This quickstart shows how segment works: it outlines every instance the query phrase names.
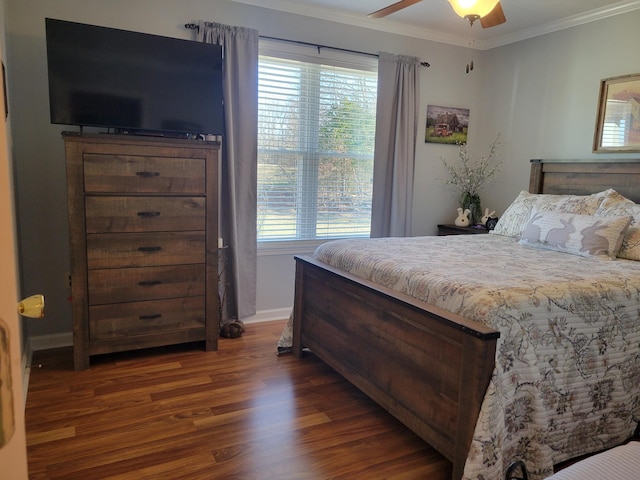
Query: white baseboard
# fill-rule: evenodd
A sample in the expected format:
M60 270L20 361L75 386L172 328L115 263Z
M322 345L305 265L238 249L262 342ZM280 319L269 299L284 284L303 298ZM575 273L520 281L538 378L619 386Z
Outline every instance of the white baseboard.
M72 332L65 333L28 337L27 344L23 357L23 369L29 368L33 352L43 350L72 346L73 342ZM284 308L258 311L255 315L242 319L245 324L287 319L289 317L292 307L286 307Z
M33 352L34 351L44 350L72 346L73 344L73 339L72 332L63 333L30 337L29 338L27 343Z
M266 310L259 311L255 315L242 319L245 324L256 323L278 320L288 319L292 309L292 307L285 307L285 308Z

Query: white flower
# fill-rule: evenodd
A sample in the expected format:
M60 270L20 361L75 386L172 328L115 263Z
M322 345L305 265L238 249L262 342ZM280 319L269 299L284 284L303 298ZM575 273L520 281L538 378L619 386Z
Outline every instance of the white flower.
M457 165L450 164L445 159L441 157L442 161L449 173L450 178L444 181L444 185L453 185L463 195L475 196L479 195L483 187L487 185L500 170L501 161L495 162L498 148L503 143L499 142L500 135L499 134L490 146L489 156L482 156L479 160L473 161L468 153L466 144L460 144L459 155L461 162Z

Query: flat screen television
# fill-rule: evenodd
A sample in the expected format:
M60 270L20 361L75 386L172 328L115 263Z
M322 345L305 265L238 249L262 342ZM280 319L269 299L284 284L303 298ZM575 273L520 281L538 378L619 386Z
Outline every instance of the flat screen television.
M46 33L51 124L105 127L117 133L170 134L174 136L209 134L222 135L224 131L222 89L222 47L217 45L46 18Z

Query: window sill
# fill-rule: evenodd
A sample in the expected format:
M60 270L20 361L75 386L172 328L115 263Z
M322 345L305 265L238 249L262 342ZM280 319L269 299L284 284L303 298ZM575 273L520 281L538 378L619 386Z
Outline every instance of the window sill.
M257 256L264 256L289 255L287 256L302 254L312 254L319 245L336 240L363 238L369 238L369 236L351 236L349 237L343 237L329 238L310 240L267 241L257 242Z
M258 242L257 247L257 253L258 257L263 256L276 256L283 255L290 256L300 254L312 254L319 245L329 240L321 240L280 241L264 242Z

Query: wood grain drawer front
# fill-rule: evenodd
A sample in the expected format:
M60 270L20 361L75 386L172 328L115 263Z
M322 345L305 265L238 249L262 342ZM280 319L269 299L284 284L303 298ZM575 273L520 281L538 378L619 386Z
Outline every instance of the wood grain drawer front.
M205 260L205 232L166 232L160 233L104 234L92 234L87 236L87 265L89 270L94 269L187 264L203 264Z
M181 158L144 156L95 154L85 153L83 158L85 192L142 193L152 193L205 194L205 160L201 158Z
M201 327L204 339L205 313L205 297L190 297L184 298L95 306L89 307L89 332L91 340L101 340L145 335L156 333L187 330Z
M205 265L193 265L177 265L148 267L90 270L88 273L89 305L109 304L169 298L200 296L205 295Z
M205 213L206 209L204 197L151 197L143 196L139 197L131 196L116 197L102 196L87 196L85 200L86 229L87 233L170 231L204 230L206 223Z

